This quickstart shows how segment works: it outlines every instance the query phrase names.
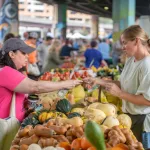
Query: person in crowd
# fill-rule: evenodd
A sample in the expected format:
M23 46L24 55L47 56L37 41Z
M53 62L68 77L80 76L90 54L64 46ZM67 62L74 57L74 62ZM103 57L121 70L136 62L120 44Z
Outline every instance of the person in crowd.
M87 49L84 54L85 58L85 66L88 68L92 66L95 66L97 68L101 66L102 64L106 66L107 66L107 64L103 59L102 53L97 50L97 42L95 41L91 41L91 45L90 43L91 48Z
M62 64L64 61L60 59L59 53L61 48L61 41L57 39L55 39L52 43L52 45L50 47L48 53L49 51L48 56L44 63L45 63L43 68L43 72L49 71L54 68L58 68L58 66Z
M6 34L4 38L4 42L9 39L12 38L16 37L15 36L13 33L9 33L7 34Z
M80 46L79 47L78 40L76 38L73 42L73 48L79 50Z
M38 55L38 65L41 72L43 69L44 61L46 60L48 53L48 51L52 42L53 38L49 36L47 36L45 40L44 40L42 44L41 44L37 47Z
M29 33L28 32L24 32L23 37L24 42L25 41L28 40L29 36Z
M22 72L17 71L28 63L28 54L34 51L36 49L27 45L20 39L15 38L11 38L6 41L3 46L0 52L0 118L6 118L9 116L11 101L13 93L14 92L15 92L16 98L16 116L19 121L21 121L24 119L25 111L23 105L23 104L25 100L25 94L35 93L36 94L40 93L44 93L62 89L69 89L81 83L83 81L77 80L70 80L57 82L45 81L35 81L30 79L26 76L21 73Z
M70 46L70 42L69 39L66 39L65 43L60 52L60 57L63 58L67 56L68 57L70 57L70 52L74 50L74 48Z
M39 75L35 75L32 73L32 74L28 72L29 65L32 64L36 66L37 67L38 67L37 64L38 60L36 59L38 58L37 54L37 50L33 51L33 52L29 54L28 58L28 62L27 69L28 75L31 79L35 79L37 78L35 77ZM28 40L25 41L25 42L27 45L36 49L36 43L38 36L39 35L35 32L30 32L29 35Z
M110 64L110 47L108 43L107 42L108 39L103 39L102 42L101 41L98 45L98 50L102 53L103 57L103 59L108 63L106 64Z
M112 45L112 49L111 53L113 65L115 65L116 66L119 62L120 64L120 58L123 53L121 42L121 39L118 40L114 43Z
M138 25L133 25L124 30L121 36L122 48L128 57L121 75L120 81L108 81L100 79L92 78L88 78L84 80L87 81L85 82L98 84L105 87L106 91L110 92L109 93L122 99L123 104L122 105L122 111L130 116L132 120L132 125L131 129L136 137L139 141L142 141L142 133L143 131L150 132L150 125L149 127L150 121L150 66L149 68L150 60L150 52L149 54L150 46L150 40L148 36L142 28Z
M4 38L4 42L9 39L11 38L15 38L15 35L13 33L9 33L7 34L6 34ZM26 66L23 67L18 70L23 73L25 75L27 75Z

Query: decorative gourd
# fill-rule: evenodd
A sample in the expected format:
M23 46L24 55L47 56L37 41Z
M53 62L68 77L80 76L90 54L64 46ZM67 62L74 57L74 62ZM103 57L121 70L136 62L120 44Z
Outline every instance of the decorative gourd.
M70 111L73 113L73 112L77 112L78 113L82 116L84 115L84 108L74 108Z
M28 147L30 146L23 144L21 145L20 146L20 150L28 150ZM38 150L38 149L37 148L37 150Z
M85 112L84 116L95 121L95 122L100 123L104 120L106 116L104 112L98 109L90 108L88 108Z
M117 118L119 121L120 125L123 125L121 126L126 127L130 129L132 124L132 120L131 119L128 115L124 114L120 114Z
M41 150L41 147L37 144L31 144L28 148L28 150Z
M103 125L104 125L110 128L112 128L114 126L118 126L119 124L119 122L117 118L112 116L109 116L104 120Z
M50 147L47 147L41 150L66 150L64 148L58 147L48 146Z
M79 117L74 117L70 119L64 118L56 118L57 123L60 124L65 124L63 125L67 124L70 124L74 126L82 126L83 124L83 120Z
M83 139L80 138L78 138L74 140L73 141L71 144L71 150L80 150L81 148L81 140Z
M22 128L23 126L23 128L27 126L27 125L31 125L34 126L38 124L39 124L39 120L34 117L28 117L24 119L21 125Z
M59 142L57 146L64 148L66 150L71 150L71 146L70 143L66 142L60 142L60 144Z
M115 147L111 148L108 148L108 150L129 150L127 145L120 143L121 144L117 144Z
M56 106L56 110L65 114L69 113L71 110L71 106L70 102L66 99L61 99L63 100L58 101Z
M90 147L86 150L96 150L95 147Z
M81 116L79 113L75 112L68 114L68 118L78 117L82 117Z
M97 150L106 150L104 138L103 132L102 131L98 124L92 121L87 121L86 125L85 126L85 135L87 139L96 149Z
M90 142L89 144L89 142L84 136L81 140L81 147L83 150L87 150L88 148L92 146Z
M106 115L107 116L115 116L117 113L117 107L115 105L106 103L99 103L99 105L97 105L96 109L99 109L103 111Z

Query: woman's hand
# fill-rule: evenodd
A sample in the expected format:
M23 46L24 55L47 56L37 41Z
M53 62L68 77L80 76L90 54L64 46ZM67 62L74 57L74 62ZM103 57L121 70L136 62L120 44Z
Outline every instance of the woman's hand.
M114 83L106 83L105 87L106 91L107 91L111 94L115 96L120 97L120 96L122 92L122 90Z
M81 84L83 81L81 80L65 80L67 81L63 81L64 87L65 89L69 89L73 88L77 85Z
M97 84L96 78L91 77L83 79L83 83L84 81L87 85L88 84L92 86L96 84Z

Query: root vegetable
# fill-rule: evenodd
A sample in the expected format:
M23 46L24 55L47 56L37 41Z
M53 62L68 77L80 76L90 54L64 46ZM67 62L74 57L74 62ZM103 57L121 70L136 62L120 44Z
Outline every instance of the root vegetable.
M114 129L119 133L120 137L120 143L125 143L126 142L126 138L125 135L124 135L119 127L120 126L114 126L113 129Z

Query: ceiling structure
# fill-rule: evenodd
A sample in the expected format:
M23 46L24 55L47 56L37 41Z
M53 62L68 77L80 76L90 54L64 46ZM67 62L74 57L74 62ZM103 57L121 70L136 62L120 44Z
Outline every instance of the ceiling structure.
M74 11L90 14L95 14L99 16L104 17L112 18L112 6L113 0L38 0L40 1L49 4L61 3L64 2L68 4L68 9ZM138 17L144 15L150 15L150 0L136 0L136 16Z

